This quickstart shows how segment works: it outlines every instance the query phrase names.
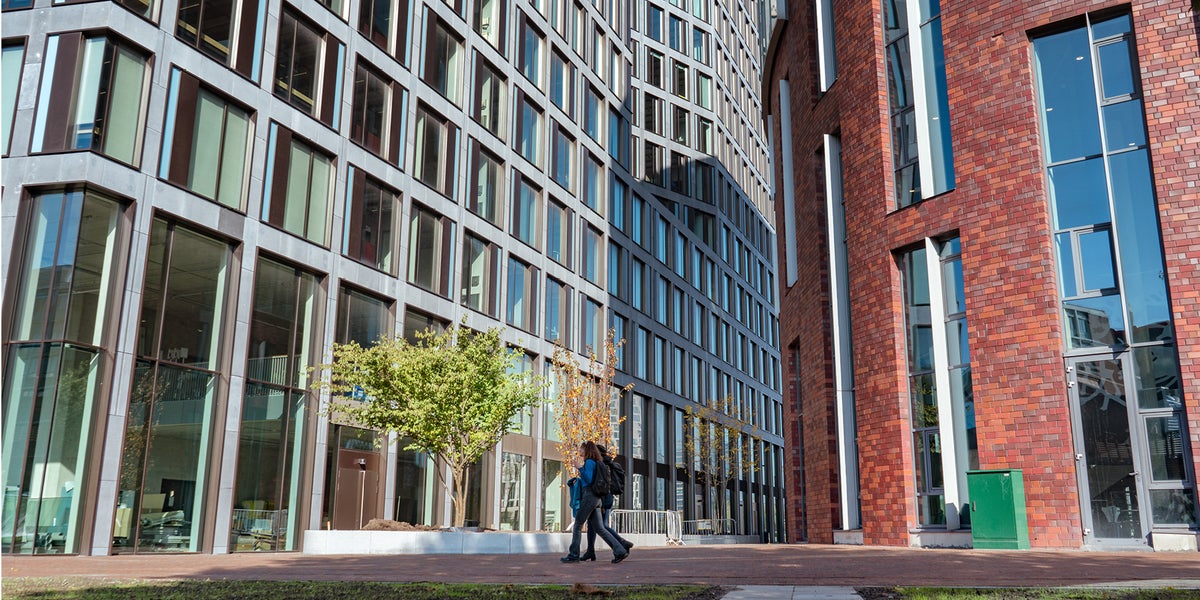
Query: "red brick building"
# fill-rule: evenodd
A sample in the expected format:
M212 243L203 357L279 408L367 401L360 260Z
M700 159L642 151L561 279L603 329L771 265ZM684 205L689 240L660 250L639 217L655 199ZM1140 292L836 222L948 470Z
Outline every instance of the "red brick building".
M789 468L788 528L790 540L897 545L971 545L967 470L1021 469L1032 547L1196 549L1200 400L1200 17L1186 0L992 2L811 0L779 3L767 57L762 95L775 157L781 335Z

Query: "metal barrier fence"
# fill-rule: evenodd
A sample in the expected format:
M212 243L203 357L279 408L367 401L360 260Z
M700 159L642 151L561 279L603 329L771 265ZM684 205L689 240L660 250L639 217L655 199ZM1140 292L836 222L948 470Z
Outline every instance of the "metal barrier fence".
M737 524L734 519L701 519L697 520L682 521L682 529L684 535L739 535Z
M233 543L237 546L249 545L249 549L258 550L280 550L286 542L287 510L267 510L233 509L232 530L235 536Z
M665 535L668 544L682 545L682 514L678 511L632 510L616 509L609 513L610 527L623 534L636 534Z

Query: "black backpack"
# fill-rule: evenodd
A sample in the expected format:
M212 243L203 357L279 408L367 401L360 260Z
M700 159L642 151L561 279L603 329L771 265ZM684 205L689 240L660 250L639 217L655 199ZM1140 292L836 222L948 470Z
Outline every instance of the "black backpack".
M602 462L595 462L595 468L591 485L591 491L597 497L602 498L612 493L610 483L613 479L611 471L608 465Z
M625 473L620 463L605 459L605 463L610 467L611 478L610 479L610 490L613 495L620 495L623 493L625 480Z

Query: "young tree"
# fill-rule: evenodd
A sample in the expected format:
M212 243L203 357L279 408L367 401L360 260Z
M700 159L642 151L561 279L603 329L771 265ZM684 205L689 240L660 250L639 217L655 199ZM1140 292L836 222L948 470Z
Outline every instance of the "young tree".
M581 444L589 440L606 447L615 456L612 413L613 387L617 351L625 340L615 340L615 331L610 329L605 336L601 356L589 348L586 370L576 361L572 352L558 345L552 357L552 371L557 386L558 400L556 408L558 440L557 447L561 456L568 462L575 457ZM628 384L621 391L631 390L634 384ZM623 418L615 421L618 425Z
M465 520L468 468L499 443L502 437L513 429L518 414L542 403L543 378L510 368L519 360L521 352L502 343L498 327L482 333L458 325L440 333L428 331L418 334L415 344L400 338L384 338L366 350L354 342L332 346L332 362L321 367L326 376L317 385L335 396L330 410L359 425L397 434L412 441L405 449L426 452L451 470L451 487L442 481L454 504L454 526L461 527ZM441 479L444 470L436 469Z
M757 455L763 433L750 422L740 419L736 414L737 404L729 396L712 401L709 405L694 405L687 408L684 415L684 447L691 464L686 465L694 474L702 472L711 493L715 492L722 503L729 482L736 479L747 478L761 469L761 458ZM710 502L709 517L716 517L716 506Z

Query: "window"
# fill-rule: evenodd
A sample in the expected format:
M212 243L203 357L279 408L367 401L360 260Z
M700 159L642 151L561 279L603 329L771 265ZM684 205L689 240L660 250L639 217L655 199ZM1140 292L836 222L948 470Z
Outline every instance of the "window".
M670 189L674 192L686 195L690 195L690 184L688 164L690 162L688 157L678 152L671 152L670 179Z
M555 49L551 52L550 79L550 100L569 116L574 116L573 112L575 77L575 66Z
M609 155L619 164L627 169L629 168L630 151L631 145L630 124L628 119L625 115L610 107L609 112L609 136L608 143Z
M508 83L491 64L476 54L475 85L475 102L472 113L473 118L491 133L503 140L506 134L505 126L508 120L507 109Z
M453 223L445 217L417 203L413 203L410 219L408 249L407 282L444 297L450 297L450 273L453 254Z
M525 16L521 13L520 18L521 44L518 50L518 63L522 74L535 85L541 87L540 77L542 48L544 44L544 35L529 23Z
M541 168L542 150L542 128L543 112L541 108L534 104L522 93L518 92L517 135L514 141L515 148L521 156L539 168Z
M689 69L685 63L673 60L672 63L672 71L673 77L672 90L674 94L682 98L688 98L688 90L687 88L689 76Z
M260 256L256 267L252 310L249 332L245 392L242 406L238 450L240 456L255 456L258 460L238 461L234 490L235 505L271 504L281 510L295 509L300 499L300 474L304 469L304 461L300 459L306 424L316 416L307 387L308 369L315 366L319 353L315 339L323 303L319 276ZM235 523L231 532L231 551L295 550L297 520L282 518L278 535L262 540L246 535L241 525Z
M626 294L626 284L624 279L626 258L628 252L617 243L610 238L608 244L607 283L607 291L613 296L628 301Z
M171 76L167 114L176 120L164 137L163 157L159 175L200 195L239 210L244 207L249 173L248 159L254 136L253 114L211 90L191 74L175 69Z
M539 273L538 269L510 255L508 267L508 296L506 312L506 320L508 324L536 335L536 323L538 307L538 295L540 288Z
M668 43L671 49L681 53L686 53L686 40L687 26L685 22L678 17L671 15L668 20Z
M501 208L503 204L503 189L504 167L501 159L484 149L479 142L472 140L472 163L467 204L469 210L497 226L501 227Z
M546 256L570 269L572 267L573 245L573 231L574 213L558 202L552 200L547 205L547 213Z
M393 259L396 244L395 225L398 214L397 207L401 195L367 174L365 170L351 166L348 173L349 185L346 208L346 224L343 242L345 254L358 261L390 274L395 274L395 263Z
M260 15L258 2L252 1L236 2L229 0L181 0L174 34L184 42L197 48L203 53L256 82L259 76L258 58L262 53L265 12ZM149 0L126 0L122 2L125 6L138 5L145 8L134 10L149 18L153 2Z
M461 106L462 90L462 70L463 40L453 34L447 24L427 10L426 14L427 24L425 58L423 63L422 80L432 88L457 106Z
M552 139L551 176L553 180L569 192L574 190L573 180L575 156L575 142L557 122L553 122L552 129Z
M833 0L816 0L816 14L815 19L817 27L818 75L820 91L824 92L830 88L837 76L834 29Z
M262 218L273 225L323 246L328 245L327 234L331 193L335 171L332 156L296 136L288 129L271 123L267 162L270 172L265 185Z
M505 22L507 10L507 0L477 0L474 5L473 24L474 29L491 45L503 54L505 50Z
M460 129L442 116L434 112L423 103L418 103L413 166L413 175L424 184L450 198L454 197L458 134Z
M551 277L547 277L546 286L545 338L552 343L556 341L565 346L570 347L571 332L572 294L572 289L563 283Z
M361 0L358 30L374 44L402 63L406 63L409 10L410 0Z
M582 276L588 281L600 285L602 281L601 274L603 270L601 264L601 253L604 236L602 232L590 226L583 226L581 265Z
M340 112L339 92L341 80L344 46L331 35L285 8L279 22L279 40L277 48L274 93L301 111L314 117L329 126L336 128Z
M498 303L499 247L484 240L468 231L464 238L462 271L460 277L460 302L467 307L493 317L497 317Z
M712 109L711 93L712 85L712 78L698 73L696 79L696 99L697 103L700 107L708 110Z
M589 297L581 295L582 300L581 313L581 322L580 351L584 353L599 352L604 350L597 345L601 342L603 327L603 310L600 304Z
M345 19L346 0L317 0L318 3L325 7L340 18Z
M662 22L663 12L662 8L652 5L646 5L646 28L645 33L650 39L662 43Z
M889 96L891 109L894 185L897 207L904 207L954 188L954 179L939 5L936 1L920 0L907 4L884 0L884 17ZM919 39L914 39L909 30L910 14L920 22ZM916 80L912 75L913 64L920 65L922 77ZM914 89L914 82L920 84L920 89Z
M692 58L702 64L709 65L709 57L708 34L698 27L692 28Z
M688 143L688 126L690 117L690 113L682 107L676 106L672 106L673 117L672 132L672 139L676 142L685 145Z
M600 124L602 105L602 101L599 92L595 90L591 85L585 87L583 102L583 127L585 134L590 137L598 143L602 142L601 137L602 125Z
M583 163L583 181L581 194L583 203L597 213L602 215L604 209L603 198L604 168L597 158L585 151Z
M540 222L539 217L542 191L524 178L518 172L514 172L514 203L511 218L510 234L534 248L538 248L538 229Z
M404 89L359 59L356 69L353 96L350 138L370 151L394 163L399 164L402 150L402 139L404 110L403 105Z
M662 147L647 141L644 144L644 160L643 164L644 168L643 176L644 180L659 186L664 186L664 178L662 156Z
M713 155L713 122L707 119L697 117L696 149L709 155Z
M417 334L422 332L443 333L451 324L447 321L425 313L411 307L407 307L405 311L402 326L402 337L411 343L417 342Z
M645 130L659 135L663 135L663 101L656 97L646 93L643 97L643 126Z
M602 29L598 27L593 29L590 48L591 62L592 71L599 77L603 78L605 73L604 69L606 45L605 36ZM619 54L609 56L607 60L619 60Z
M3 60L0 72L3 76L3 82L0 91L2 95L2 116L0 116L0 151L7 155L20 85L23 64L24 48L23 44L10 44L3 47Z
M66 33L49 37L43 64L47 65L40 88L31 149L33 153L84 149L96 151L124 163L137 166L140 158L149 78L149 55L116 38L101 34Z
M122 204L90 191L70 188L46 193L32 193L16 207L25 228L15 234L23 238L12 257L21 291L5 298L6 307L14 307L12 328L5 327L8 356L5 364L4 413L5 430L0 442L5 469L6 498L0 552L7 553L79 553L83 545L83 528L62 526L78 522L84 513L83 492L91 482L87 467L96 434L92 422L98 407L108 406L99 383L113 367L100 343L112 337L125 269L120 244L129 234ZM65 483L77 490L72 494L62 494ZM44 517L55 514L57 521Z
M646 65L645 82L656 87L663 88L663 69L664 59L662 53L647 49L646 58Z
M645 284L647 270L644 263L639 258L634 258L632 262L631 283L631 305L638 310L644 310L645 304L645 295L647 292L647 287Z

